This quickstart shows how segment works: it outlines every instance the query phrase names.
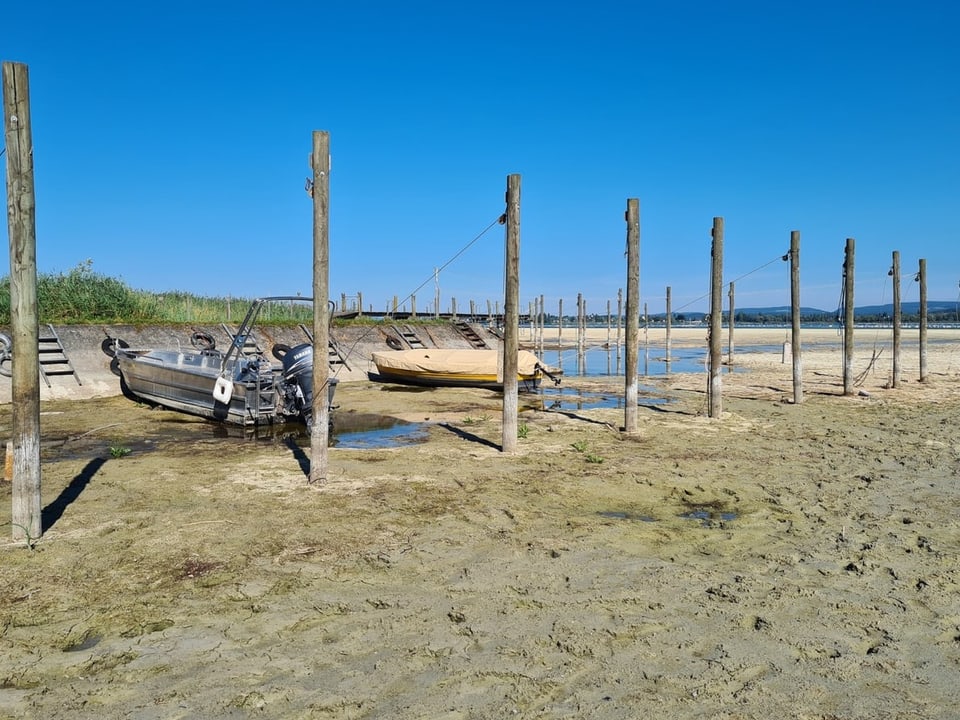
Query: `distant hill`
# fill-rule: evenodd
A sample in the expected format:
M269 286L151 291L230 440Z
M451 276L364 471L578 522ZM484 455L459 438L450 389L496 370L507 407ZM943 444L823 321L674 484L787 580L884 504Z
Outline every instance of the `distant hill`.
M767 307L735 308L737 321L750 322L758 322L789 319L791 310L789 306L771 306ZM957 301L927 301L928 318L937 318L943 321L959 321ZM893 317L893 303L880 305L855 306L854 318L859 321L874 321ZM836 320L837 310L828 310L801 306L800 317L807 321L831 322ZM698 322L703 320L708 315L704 312L674 312L674 319ZM919 314L920 305L918 301L901 303L901 314L908 318ZM661 320L665 319L665 313L651 314L651 320ZM728 312L724 309L724 316Z

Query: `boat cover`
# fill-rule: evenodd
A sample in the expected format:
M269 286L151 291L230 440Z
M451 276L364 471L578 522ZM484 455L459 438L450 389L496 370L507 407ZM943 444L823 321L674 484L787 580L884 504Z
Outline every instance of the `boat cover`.
M386 352L373 352L372 359L382 373L388 373L392 370L407 375L446 375L480 377L495 379L503 375L498 369L502 355L501 350L491 349L412 349ZM538 357L532 352L521 349L518 353L518 377L531 377L537 374Z

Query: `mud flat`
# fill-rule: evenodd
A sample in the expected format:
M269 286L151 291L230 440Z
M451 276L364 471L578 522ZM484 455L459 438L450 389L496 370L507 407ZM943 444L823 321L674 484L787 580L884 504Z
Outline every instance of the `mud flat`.
M340 385L340 412L373 412L426 424L426 442L382 450L331 449L329 481L313 487L306 482L307 453L281 434L265 440L225 436L209 424L114 397L42 403L45 534L31 549L5 542L0 550L0 717L89 718L640 718L947 718L960 703L960 518L960 439L960 344L946 339L930 344L928 382L918 383L915 350L904 347L902 387L890 388L890 349L859 341L854 362L858 394L843 397L840 350L830 344L803 353L805 402L793 405L791 366L776 349L734 355L747 371L723 374L723 418L707 419L704 374L676 374L649 380L665 403L640 408L638 434L622 433L623 409L552 410L524 402L519 451L509 457L500 452L500 397L480 390L405 391L361 380ZM566 378L565 387L622 393L623 378ZM9 427L9 405L0 407L0 427Z

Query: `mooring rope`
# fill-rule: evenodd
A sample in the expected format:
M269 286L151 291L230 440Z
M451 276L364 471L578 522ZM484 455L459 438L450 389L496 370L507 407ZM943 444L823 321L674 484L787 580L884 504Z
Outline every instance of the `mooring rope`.
M761 270L778 261L782 261L789 258L789 250L786 254L782 254L777 256L754 269L735 278L732 282L735 283ZM677 313L681 311L685 308L710 296L710 293L708 292L673 310L672 313Z
M414 297L416 293L434 279L437 274L448 267L477 242L496 225L502 223L505 216L501 214L489 224L453 255L428 278L407 295L394 309L388 309L384 316L385 319L391 318L397 307ZM347 354L351 354L358 344L379 328L379 326L372 326L364 332L348 347ZM342 370L342 366L335 371L335 376Z

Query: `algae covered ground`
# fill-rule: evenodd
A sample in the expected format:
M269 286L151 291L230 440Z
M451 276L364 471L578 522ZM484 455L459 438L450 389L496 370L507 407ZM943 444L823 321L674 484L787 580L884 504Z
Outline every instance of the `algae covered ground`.
M0 552L0 717L23 718L639 718L950 718L960 700L960 519L960 444L956 431L960 380L953 370L894 391L876 376L858 397L842 397L835 372L813 368L803 404L792 405L789 369L778 357L744 358L747 372L724 375L724 417L706 418L704 375L676 375L650 380L653 395L668 401L639 408L639 433L624 434L622 407L564 408L524 401L518 453L500 453L500 396L489 391L444 389L399 393L367 380L341 384L338 414L378 414L423 424L423 440L375 449L331 448L327 483L308 484L309 451L293 432L251 437L179 414L139 406L122 397L42 404L44 535L32 549L6 542ZM567 377L563 386L617 395L623 379ZM0 486L0 502L10 503L9 484Z

